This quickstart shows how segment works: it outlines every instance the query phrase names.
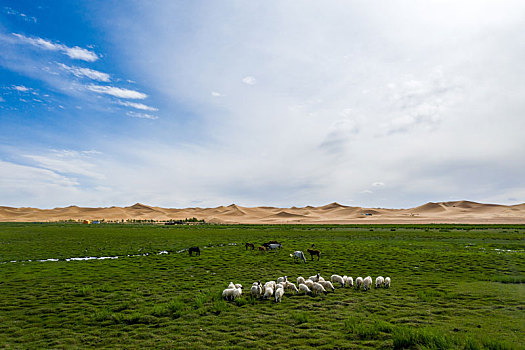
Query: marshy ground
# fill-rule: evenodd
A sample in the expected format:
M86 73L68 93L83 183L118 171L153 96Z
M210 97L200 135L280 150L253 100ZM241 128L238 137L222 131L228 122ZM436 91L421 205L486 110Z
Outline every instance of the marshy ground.
M2 223L0 229L0 347L11 348L219 348L274 347L309 348L313 346L329 349L355 348L524 349L525 319L525 227L508 225L476 225L266 226L236 225L160 226L156 225L104 224L99 225ZM249 291L252 282L274 280L286 274L292 282L299 276L307 277L318 273L327 278L334 274L365 277L388 276L392 278L392 288L366 291L340 287L325 296L314 296L285 294L281 303L250 298ZM320 260L295 263L289 254L295 250L305 250L313 244L322 252ZM232 302L223 301L221 293L231 280L246 287L242 298ZM277 252L265 253L245 249L244 242L259 244L276 239L285 247ZM191 246L200 246L202 255L190 257L185 249ZM81 257L112 257L112 259L66 260Z

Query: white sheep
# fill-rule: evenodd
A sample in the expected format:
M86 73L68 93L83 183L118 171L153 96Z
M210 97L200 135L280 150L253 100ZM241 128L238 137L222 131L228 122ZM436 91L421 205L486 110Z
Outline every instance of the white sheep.
M344 278L339 275L332 275L331 278L331 282L334 283L340 283L341 287L343 287L345 286L345 282Z
M285 289L291 290L295 292L296 293L300 292L299 291L296 286L296 285L291 282L289 282L287 281L284 285Z
M235 290L234 288L233 295L233 299L235 299L239 298L242 294L242 288L236 288Z
M363 288L366 292L366 290L371 289L372 283L372 278L369 276L368 276L363 280L364 282L363 284Z
M266 282L263 288L263 294L265 290L265 289L269 287L273 289L274 291L276 287L276 285L275 281L269 281L267 282Z
M300 285L299 283L299 290L304 292L306 294L311 294L312 291L310 289L306 284L301 283Z
M335 291L335 289L333 285L330 281L319 281L318 283L320 284L327 290Z
M377 288L381 288L379 287L383 286L384 282L384 278L382 276L378 276L375 281L375 287Z
M326 280L321 276L319 274L318 282L322 282Z
M227 300L233 300L234 296L234 291L237 289L235 288L228 288L222 291L222 297L226 299Z
M270 298L273 294L274 293L274 289L270 286L269 286L265 288L265 290L263 298L266 299Z
M240 284L235 284L235 288L240 289L242 289L244 287Z
M317 294L323 292L321 293L327 294L327 292L324 287L320 283L316 282L314 282L312 290Z
M255 282L252 284L251 291L252 296L257 297L259 297L262 293L262 288L260 282Z
M283 276L285 277L280 277L277 279L277 283L283 282L287 281L287 276Z
M232 282L230 282L228 286L228 289L232 289L236 288L235 284Z
M386 277L384 282L384 286L385 288L389 288L391 283L391 279L390 277Z
M319 273L314 276L311 276L308 278L314 282L318 282L320 277L320 274Z
M275 292L275 302L281 302L283 296L285 292L285 289L283 288L278 288Z
M364 281L362 277L357 277L355 281L356 287L358 289L363 285Z
M304 282L304 284L308 286L311 290L313 288L313 284L316 283L310 279L306 279Z
M305 281L304 277L300 276L297 278L297 285L302 284L300 283L304 284Z
M345 285L351 287L353 287L354 283L353 278L350 276L345 276L342 278L346 277L345 281Z

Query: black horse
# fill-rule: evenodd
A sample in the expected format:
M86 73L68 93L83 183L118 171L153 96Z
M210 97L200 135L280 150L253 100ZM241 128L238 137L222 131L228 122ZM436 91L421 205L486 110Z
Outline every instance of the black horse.
M190 247L189 250L189 255L192 256L194 255L192 255L195 251L196 255L200 256L200 251L199 247Z

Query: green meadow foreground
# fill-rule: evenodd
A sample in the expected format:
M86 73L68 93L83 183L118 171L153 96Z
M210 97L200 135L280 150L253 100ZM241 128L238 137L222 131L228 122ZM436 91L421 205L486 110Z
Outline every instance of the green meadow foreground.
M525 348L525 227L521 225L406 225L342 226L226 226L211 225L177 226L114 224L89 225L71 224L20 224L2 223L0 230L0 347L20 349L37 348L226 348L345 348L516 349ZM328 280L332 274L367 277L388 276L392 278L391 289L377 288L368 291L337 287L334 293L318 296L285 294L281 303L251 298L248 292L253 281L265 282L286 275L294 282L298 276L308 277L318 272ZM289 254L296 250L305 250L313 244L322 252L320 260L294 263ZM277 252L262 253L245 249L244 242L253 242L257 245L276 239L285 247ZM243 297L232 302L222 300L221 294L231 281L244 285ZM185 249L191 246L200 246L202 255L190 257ZM107 257L106 259L72 260L85 257Z

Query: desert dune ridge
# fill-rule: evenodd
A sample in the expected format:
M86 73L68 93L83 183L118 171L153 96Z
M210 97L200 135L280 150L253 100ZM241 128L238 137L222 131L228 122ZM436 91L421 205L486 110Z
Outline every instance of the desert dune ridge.
M72 206L50 209L43 209L24 207L17 208L4 206L0 206L0 222L51 222L71 220L77 221L90 220L103 220L107 222L134 220L152 220L157 221L182 220L188 218L196 218L209 223L226 224L385 224L404 224L447 223L470 224L525 224L525 204L511 205L487 204L462 200L445 202L430 202L410 209L367 208L343 205L336 202L317 207L312 206L283 208L265 206L255 207L244 207L234 204L212 208L187 208L181 209L156 207L139 203L126 207L107 207L95 208Z

